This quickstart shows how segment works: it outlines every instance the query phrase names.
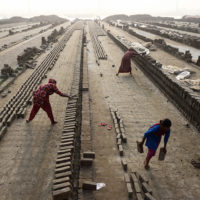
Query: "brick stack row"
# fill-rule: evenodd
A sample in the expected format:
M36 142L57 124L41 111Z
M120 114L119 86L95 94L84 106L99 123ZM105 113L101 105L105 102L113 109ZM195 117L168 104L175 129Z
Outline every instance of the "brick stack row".
M80 91L82 75L83 46L82 42L83 36L83 31L79 40L79 44L76 63L74 67L74 72L72 85L70 95L75 97L68 100L64 122L63 130L60 137L59 148L58 147L57 158L55 163L54 178L53 183L52 189L53 187L52 195L54 200L58 200L77 199L78 193L78 188L80 163L80 149L81 143L80 145L81 123L81 106L82 96Z
M62 39L46 57L43 61L34 71L27 79L19 89L15 95L11 97L11 98L7 104L1 109L0 114L0 138L1 140L7 130L7 126L10 126L14 119L24 117L26 112L27 106L27 105L32 103L32 99L33 93L37 88L43 79L47 77L48 70L51 70L54 66L56 62L59 57L60 52L64 49L65 45L65 44L69 39L74 31L73 27L67 31L65 35Z

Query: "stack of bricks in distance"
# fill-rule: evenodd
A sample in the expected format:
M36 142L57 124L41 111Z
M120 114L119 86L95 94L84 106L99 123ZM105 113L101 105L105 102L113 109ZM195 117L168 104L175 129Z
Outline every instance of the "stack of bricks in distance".
M77 152L76 146L79 135L77 128L77 126L78 120L76 119L78 115L79 109L79 103L78 105L80 92L79 86L80 84L80 69L81 65L80 61L79 56L81 56L81 51L80 51L77 58L77 63L74 68L74 75L70 94L71 96L75 95L77 96L73 98L68 100L63 130L62 132L61 139L57 156L55 171L55 175L53 183L53 199L56 200L65 200L70 198L73 192L73 187L74 179L73 177L76 170L75 165L74 167L74 162L77 158L76 157Z

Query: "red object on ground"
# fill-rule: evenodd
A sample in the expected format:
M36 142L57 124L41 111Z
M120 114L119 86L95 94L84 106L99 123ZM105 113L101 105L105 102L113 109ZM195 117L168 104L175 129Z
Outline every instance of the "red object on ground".
M107 130L111 130L112 129L112 125L108 125L107 128Z

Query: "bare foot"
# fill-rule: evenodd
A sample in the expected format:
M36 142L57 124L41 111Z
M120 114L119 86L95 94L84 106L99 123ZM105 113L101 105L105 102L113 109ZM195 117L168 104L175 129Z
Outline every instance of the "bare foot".
M149 164L147 162L145 158L144 165L144 167L147 171L150 167Z
M150 169L150 166L149 165L145 165L144 167L146 170Z

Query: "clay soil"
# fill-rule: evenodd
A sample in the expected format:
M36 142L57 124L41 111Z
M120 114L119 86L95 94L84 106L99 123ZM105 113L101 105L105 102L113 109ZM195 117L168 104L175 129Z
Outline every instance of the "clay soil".
M117 71L124 53L108 36L103 36L99 38L108 56L108 60L100 60L99 67L96 62L90 36L86 26L87 38L87 50L91 124L92 148L96 155L94 162L93 175L93 180L98 183L105 183L106 187L94 192L94 199L99 200L129 200L128 195L124 180L124 171L121 164L121 160L116 143L116 135L113 122L110 114L109 105L117 108L123 120L127 138L127 143L123 144L124 150L124 156L128 163L128 172L136 171L144 175L149 179L153 192L155 198L162 200L177 200L181 199L190 200L196 200L200 199L200 186L199 169L194 168L190 163L191 159L198 159L200 149L199 145L200 135L175 107L156 87L140 70L133 62L132 65L132 75L126 74L115 75ZM64 120L64 114L67 103L67 99L54 95L51 98L54 115L59 124L52 127L49 120L44 112L40 111L32 123L26 124L25 119L15 120L0 143L0 200L52 200L51 190L56 156L59 140L59 136L63 126ZM144 154L137 153L136 141L141 139L145 131L153 124L164 118L170 118L172 122L172 127L171 136L168 143L166 161L158 161L158 153L152 160L150 164L150 170L145 170L143 164L147 151L146 147ZM43 83L47 83L47 79L52 77L58 80L58 86L61 91L65 92L69 92L71 86L73 70L74 62L75 64L78 40L80 33L77 29L70 39L58 60L52 71L48 72L48 77ZM181 61L168 54L158 51L156 55L160 62L175 64ZM26 71L23 75L16 80L16 84L10 86L10 90L14 92L23 81L25 75L30 75L31 71ZM113 28L113 32L129 37L134 41L138 41L136 38ZM107 130L107 128L102 126L97 126L101 121L113 126L112 130ZM6 101L1 99L0 105L3 106ZM25 117L27 118L31 108L30 106ZM160 146L164 145L162 141Z

